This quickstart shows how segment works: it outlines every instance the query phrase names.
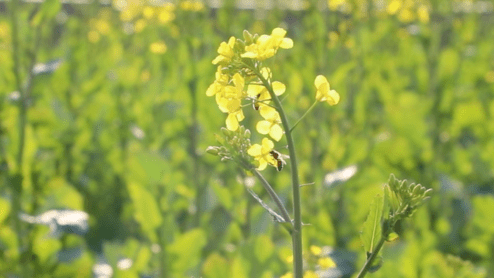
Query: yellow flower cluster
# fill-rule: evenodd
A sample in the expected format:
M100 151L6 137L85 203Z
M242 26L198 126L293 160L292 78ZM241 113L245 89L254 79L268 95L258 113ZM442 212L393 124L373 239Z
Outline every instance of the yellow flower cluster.
M421 4L420 1L404 0L392 0L388 2L386 10L388 14L393 15L397 15L398 19L403 22L411 22L417 18L420 22L425 23L429 23L429 9L426 4Z
M166 2L159 6L152 5L146 1L138 0L126 0L128 1L113 0L113 6L116 10L120 11L120 19L125 22L135 21L134 27L136 32L140 32L146 26L148 21L156 20L158 23L165 24L170 22L174 20L175 16L174 12L176 7L173 3Z
M269 68L261 66L262 61L274 56L280 47L286 49L293 47L293 40L285 38L286 32L283 28L275 28L270 35L253 36L245 31L244 36L245 41L232 37L226 42L222 42L218 49L218 56L211 62L218 66L215 80L206 91L206 96L215 96L217 105L223 113L227 113L226 124L227 130L236 131L239 127L239 123L245 118L242 108L242 100L253 102L254 108L262 118L256 125L256 129L260 134L267 135L278 142L284 134L281 124L281 119L277 110L271 103L271 89L275 96L281 96L287 88L282 82L272 81L272 74ZM263 170L267 164L277 167L278 161L272 154L274 143L267 138L263 138L262 145L254 144L247 152L259 162L258 169Z
M310 248L310 254L308 258L309 261L314 261L314 259L317 259L317 264L319 268L324 270L329 268L333 268L337 266L336 265L335 263L330 257L324 256L323 251L321 247L315 245L311 245ZM304 272L304 278L315 278L319 277L316 272L315 272L311 270L308 270ZM294 278L293 273L289 272L285 274L280 278ZM293 256L290 256L287 260L288 264L293 262Z
M98 18L93 18L89 20L89 25L90 29L87 36L89 41L92 43L96 43L100 40L102 36L106 36L111 33L112 25L110 24L111 20L111 14L109 9L102 9L98 14Z

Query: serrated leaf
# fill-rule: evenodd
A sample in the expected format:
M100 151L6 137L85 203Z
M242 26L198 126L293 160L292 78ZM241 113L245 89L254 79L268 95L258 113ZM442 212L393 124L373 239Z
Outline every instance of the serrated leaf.
M383 196L377 195L371 204L370 212L369 213L367 219L364 224L361 234L361 239L364 245L365 251L368 253L372 253L372 252L382 236L382 220L384 200Z

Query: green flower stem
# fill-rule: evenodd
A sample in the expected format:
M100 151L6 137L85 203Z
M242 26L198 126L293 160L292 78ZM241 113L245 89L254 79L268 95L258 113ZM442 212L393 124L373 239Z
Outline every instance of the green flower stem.
M281 200L273 189L267 181L262 175L260 172L253 168L249 170L261 181L261 182L263 186L270 196L274 201L280 210L283 218L284 218L285 222L292 224L290 217L287 210L286 209Z
M299 119L290 129L290 134L296 126L311 112L316 105L317 105L318 101L316 100L311 106Z
M295 149L295 145L293 140L289 123L281 103L274 91L270 82L263 77L261 73L256 70L255 71L263 84L268 90L271 97L278 109L286 137L290 158L292 181L293 202L294 222L292 235L293 249L294 278L303 278L302 239L301 203L300 198L300 185L298 173L298 168Z
M358 275L357 278L363 278L369 270L382 247L385 241L385 237L383 236L380 240L371 254L368 258Z

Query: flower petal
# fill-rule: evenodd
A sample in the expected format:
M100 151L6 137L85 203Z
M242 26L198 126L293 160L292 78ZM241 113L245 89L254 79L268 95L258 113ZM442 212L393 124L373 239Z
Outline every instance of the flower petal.
M277 81L274 81L272 84L272 85L275 95L279 96L283 94L285 92L286 88L285 84L282 83Z
M335 105L339 103L340 97L340 96L335 90L331 90L329 93L328 97L326 101L331 105Z
M261 155L261 151L262 149L261 145L257 144L255 144L251 146L247 151L248 154L255 157L255 156L259 156Z
M282 138L283 134L283 131L280 125L276 124L274 126L273 124L270 130L269 134L274 140L278 141Z
M256 126L256 130L261 134L268 134L270 132L271 126L272 125L271 122L263 120L264 121L259 121Z
M230 113L227 118L226 121L226 126L228 130L235 131L238 129L239 125L237 118L235 114L236 113Z
M267 138L263 138L262 143L262 147L266 149L270 149L269 150L268 152L272 150L274 147L274 143L270 140Z

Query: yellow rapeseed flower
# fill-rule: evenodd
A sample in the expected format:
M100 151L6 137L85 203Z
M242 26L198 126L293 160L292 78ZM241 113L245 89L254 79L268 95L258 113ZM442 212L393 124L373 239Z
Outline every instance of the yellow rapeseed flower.
M168 3L168 5L166 5L158 10L158 21L163 24L165 24L174 20L175 18L174 10L175 8L173 4L172 3Z
M307 271L304 274L303 278L319 278L319 276L313 271L309 271L311 270Z
M326 269L336 267L336 263L329 257L325 257L323 258L319 258L318 261L318 265L321 266L322 269Z
M268 164L272 165L276 165L276 161L272 156L270 153L273 149L274 147L274 143L270 140L267 138L263 138L262 143L262 145L256 144L252 145L248 150L248 154L254 157L254 159L258 161L259 165L257 169L260 170L264 170Z
M167 51L167 47L165 43L162 41L157 41L159 42L155 42L150 45L150 50L152 53L161 54L165 53Z
M310 249L311 253L317 256L319 256L322 252L322 251L321 247L313 245L309 247L311 248Z
M330 86L325 76L319 75L316 78L314 83L316 88L317 88L316 93L316 99L319 101L325 101L330 105L335 105L339 103L340 97L338 93L334 90L330 90Z
M281 119L279 113L273 108L269 106L265 105L260 108L260 113L264 120L259 121L256 126L256 130L261 134L269 134L271 138L277 141L281 139L283 135L283 131L280 125Z
M279 28L275 28L270 35L262 35L257 39L256 43L246 46L244 51L247 51L240 56L246 58L251 58L259 60L264 60L269 58L275 55L278 49L278 48L289 49L293 47L293 41L289 38L285 38L286 30Z
M242 109L239 109L234 112L228 114L228 116L226 120L226 126L228 130L235 131L237 130L239 126L239 122L243 120L245 117L243 113Z
M293 273L289 272L280 277L281 278L293 278Z
M420 5L418 9L417 10L417 15L419 19L422 23L428 23L429 21L429 11L425 5Z
M241 101L244 96L244 86L245 82L243 77L237 72L232 78L234 85L230 85L226 86L221 90L216 93L216 99L218 106L222 112L227 113L232 113L237 112L237 110L241 109Z
M155 9L154 8L150 6L146 6L146 8L145 6L142 12L143 17L149 20L150 19L154 16L155 12Z
M396 14L399 10L401 8L402 4L400 0L392 0L387 7L387 12L392 15Z
M136 20L136 21L134 25L134 31L137 33L139 33L143 31L147 24L145 19L140 19Z
M217 51L220 54L211 62L214 64L219 64L217 63L224 64L230 62L234 55L234 51L233 50L235 43L236 39L232 36L229 40L228 43L224 42L221 43Z
M91 43L95 43L99 41L100 37L100 35L97 31L93 30L92 30L88 32L88 39Z
M343 4L347 1L344 0L328 0L328 6L330 10L335 11Z
M406 9L402 9L398 15L398 19L402 22L408 23L409 22L413 21L415 16L414 15L412 11L408 8Z
M222 94L222 90L226 87L229 81L229 77L228 74L223 74L221 68L221 66L218 66L216 73L216 78L214 82L209 86L206 92L207 97L208 96L213 96L217 94Z

